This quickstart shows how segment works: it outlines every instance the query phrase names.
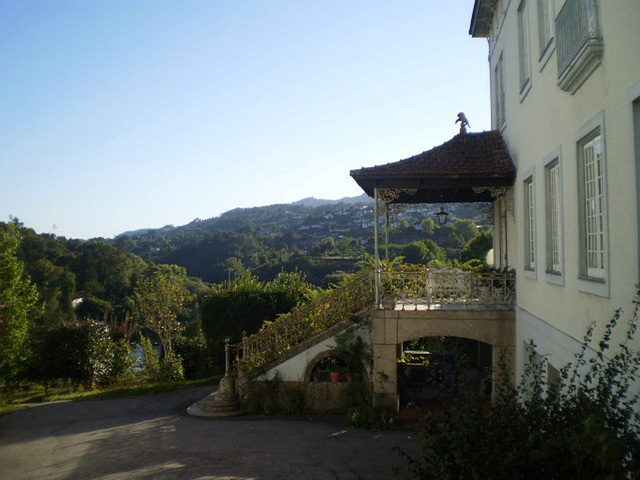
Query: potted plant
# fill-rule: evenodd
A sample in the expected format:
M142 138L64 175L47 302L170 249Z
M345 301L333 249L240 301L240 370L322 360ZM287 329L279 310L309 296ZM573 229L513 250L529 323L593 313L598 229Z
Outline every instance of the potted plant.
M317 368L322 371L329 372L330 377L332 382L336 383L340 381L341 370L340 361L334 354L330 356L326 357L320 361Z
M371 353L369 345L364 342L360 336L354 334L354 330L351 328L336 337L336 344L332 349L336 357L340 359L344 365L347 378L347 381L354 381L362 372L363 366L371 362Z

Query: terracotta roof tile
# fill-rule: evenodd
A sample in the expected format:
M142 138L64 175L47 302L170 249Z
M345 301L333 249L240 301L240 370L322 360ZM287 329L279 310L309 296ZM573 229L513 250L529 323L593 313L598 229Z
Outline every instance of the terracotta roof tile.
M443 144L430 150L406 159L380 166L369 167L351 171L351 175L355 177L375 176L430 177L488 176L507 177L515 176L515 168L509 154L505 143L499 130L485 132L460 134Z

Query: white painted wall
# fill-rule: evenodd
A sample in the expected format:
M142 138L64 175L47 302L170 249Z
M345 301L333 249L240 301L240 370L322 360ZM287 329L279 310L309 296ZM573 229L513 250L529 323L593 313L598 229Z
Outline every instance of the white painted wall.
M345 331L343 330L335 335L315 345L269 370L259 377L259 380L271 380L275 378L277 373L278 378L283 381L300 382L308 381L305 377L308 365L324 352L330 351L336 344L336 337ZM365 325L354 331L353 335L361 338L366 345L371 346L371 337L369 328Z
M602 326L620 306L630 314L638 280L638 200L632 103L640 94L640 2L633 0L598 0L600 29L604 42L602 63L573 95L557 87L557 51L553 52L546 63L539 63L537 0L527 0L530 37L532 84L524 99L520 96L517 11L521 0L501 0L497 4L489 47L489 58L492 86L494 129L496 115L495 106L496 87L492 73L502 53L506 76L506 125L502 131L518 170L513 196L513 210L508 227L509 262L517 271L518 363L521 371L523 356L522 343L533 337L541 351L552 355L551 362L560 365L576 351L590 321L596 320ZM578 228L577 137L587 124L601 118L603 123L607 174L609 274L604 296L584 292L584 281L579 280ZM545 160L554 150L561 153L564 234L564 270L561 282L550 282L546 273L546 237L544 175ZM536 201L537 259L535 273L524 272L524 178L533 174ZM562 8L564 0L554 0L555 13ZM501 254L496 250L496 265ZM498 235L503 225L496 225Z

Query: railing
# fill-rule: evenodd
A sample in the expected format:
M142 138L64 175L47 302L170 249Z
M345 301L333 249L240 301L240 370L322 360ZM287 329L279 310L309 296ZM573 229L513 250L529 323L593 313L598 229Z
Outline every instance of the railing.
M445 308L456 309L498 308L511 309L515 304L515 276L513 272L502 272L496 271L479 273L457 269L432 269L415 267L415 269L402 271L382 271L380 278L380 298L382 302L382 308L404 309L434 309Z
M515 278L512 272L479 273L454 269L431 269L424 267L404 265L391 267L385 263L380 272L380 298L383 303L393 301L393 308L411 309L466 308L512 308L515 303ZM348 277L336 288L322 293L310 302L298 307L288 314L283 315L273 322L267 323L256 334L243 338L240 348L239 365L246 371L254 371L342 321L363 310L375 306L374 284L372 271L366 270Z
M349 318L353 315L372 305L374 296L373 277L369 271L364 271L348 277L337 287L321 294L310 302L298 307L288 314L283 315L273 322L266 324L255 334L242 339L240 366L248 372L276 359L283 354L340 322Z
M595 0L566 0L565 5L563 6L556 19L557 50L558 64L558 78L562 77L566 70L569 68L580 52L590 39L595 39L600 37L597 13Z

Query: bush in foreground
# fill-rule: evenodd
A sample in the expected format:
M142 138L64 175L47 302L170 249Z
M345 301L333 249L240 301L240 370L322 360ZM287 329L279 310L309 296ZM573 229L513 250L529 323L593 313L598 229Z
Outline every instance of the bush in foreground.
M535 356L535 345L531 344L531 357L522 380L516 389L505 382L499 386L498 400L491 410L487 411L486 402L480 399L462 401L440 412L428 415L421 434L422 454L418 459L407 456L410 476L416 479L545 479L640 479L640 415L637 395L631 392L640 367L640 353L632 351L630 345L637 329L640 295L635 298L635 310L624 340L611 352L610 343L622 313L619 309L606 326L602 339L594 350L590 348L595 324L590 326L575 361L561 369L559 381L553 385L546 385L547 359Z

